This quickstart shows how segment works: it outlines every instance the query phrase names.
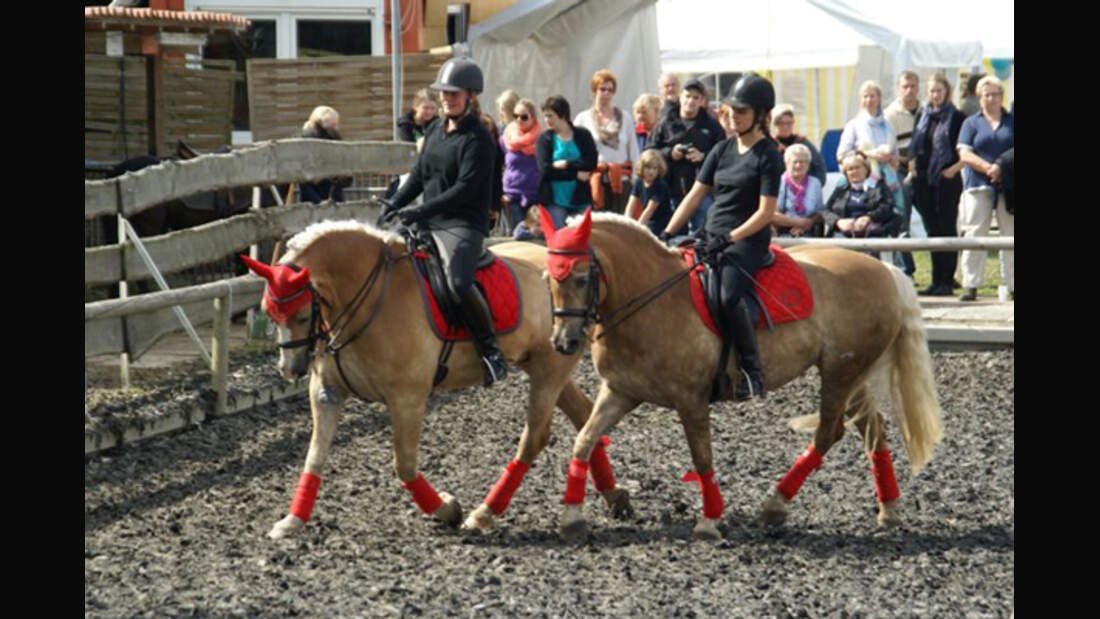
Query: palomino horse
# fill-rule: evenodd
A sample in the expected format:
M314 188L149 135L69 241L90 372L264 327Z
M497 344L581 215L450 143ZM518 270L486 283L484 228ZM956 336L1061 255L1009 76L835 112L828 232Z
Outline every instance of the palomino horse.
M482 362L470 341L455 343L447 364L450 370L442 381L433 387L443 342L434 334L425 316L424 302L404 238L354 221L316 223L288 241L288 252L277 266L268 266L244 258L252 270L269 280L261 306L278 324L280 351L279 368L287 379L297 379L310 372L309 391L313 430L304 470L288 515L273 526L268 536L278 539L302 529L309 517L346 397L351 393L364 400L383 402L391 412L395 472L421 510L454 527L462 520L462 510L451 495L436 492L418 471L418 448L428 395L434 390L452 390L482 383ZM518 327L498 340L508 362L530 374L530 389L525 427L515 457L482 504L470 514L463 526L486 531L506 508L521 479L549 439L555 403L579 430L588 419L592 403L569 378L580 356L558 354L550 342L552 319L542 272L546 249L530 243L506 243L492 248L514 271L523 304ZM617 488L603 445L592 455L593 481L617 518L631 513L628 492Z
M547 213L542 214L549 247L549 279L554 309L554 346L566 354L576 353L594 320L592 355L602 381L593 412L574 444L561 523L563 535L571 536L586 530L581 511L585 461L596 439L643 401L676 409L686 433L695 469L686 479L698 479L703 495L703 516L694 528L694 536L710 540L720 536L716 527L723 505L713 471L708 403L721 343L696 315L686 278L676 279L686 269L677 250L667 248L644 227L620 215L586 215L579 224L556 231ZM845 417L852 419L864 438L879 499L878 522L883 525L899 523L897 485L887 447L883 419L875 407L872 387L888 375L895 419L901 429L913 474L931 459L934 444L942 438L940 414L918 302L908 279L899 270L863 254L838 248L803 246L789 252L806 274L815 301L809 317L758 332L759 348L768 390L776 389L816 365L821 375L820 406L814 441L763 504L762 522L780 524L798 488L844 431ZM676 282L645 305L634 303L671 282ZM725 371L737 381L736 354ZM615 310L624 306L636 311L629 315Z

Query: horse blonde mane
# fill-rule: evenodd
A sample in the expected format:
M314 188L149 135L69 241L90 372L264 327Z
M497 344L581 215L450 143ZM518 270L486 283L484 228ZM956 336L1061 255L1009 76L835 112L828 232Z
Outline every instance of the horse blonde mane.
M646 237L658 247L671 254L678 255L678 251L668 247L654 235L648 227L641 224L635 220L624 215L608 212L592 213L592 219L593 223L600 222L607 222L627 228ZM572 227L576 227L583 218L583 215L574 215L566 219L566 225Z
M343 232L359 232L376 238L389 245L400 244L404 242L400 236L393 232L381 230L370 224L354 220L327 220L312 224L291 238L287 243L287 252L279 262L291 261L319 239L330 233Z

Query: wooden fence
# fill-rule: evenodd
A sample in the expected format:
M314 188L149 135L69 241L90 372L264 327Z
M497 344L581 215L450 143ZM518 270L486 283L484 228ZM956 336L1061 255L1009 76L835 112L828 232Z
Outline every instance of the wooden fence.
M162 201L198 192L240 185L263 185L361 173L392 173L408 170L416 156L412 143L341 142L297 139L262 144L224 155L207 155L184 162L168 162L109 180L85 182L85 218L121 212L128 217ZM142 240L154 263L163 274L174 273L215 260L262 241L287 237L313 223L328 219L359 219L373 222L380 206L374 200L333 204L300 204L266 209ZM171 308L103 318L87 312L96 304L85 304L85 357L126 351L135 359L166 333L180 328ZM131 243L85 249L85 286L144 279L151 275ZM182 306L194 324L206 323L215 316L208 301L193 301ZM258 291L233 295L231 314L255 306L259 300Z
M235 61L203 59L201 63L202 70L188 69L182 66L165 63L165 70L161 71L159 92L163 93L163 97L158 97L158 153L174 153L178 139L182 140L198 150L208 151L231 144L234 97L234 83L244 79L244 74L235 71Z
M335 56L331 57L300 59L252 59L247 62L247 73L251 131L255 141L295 137L315 106L330 105L340 113L343 138L354 140L392 140L393 134L391 59L387 56ZM443 54L402 55L403 69L402 105L408 105L417 90L427 87L434 81L440 67L450 56Z
M148 102L148 58L140 56L109 57L101 55L85 54L84 94L85 159L114 162L149 152L149 126L150 112Z

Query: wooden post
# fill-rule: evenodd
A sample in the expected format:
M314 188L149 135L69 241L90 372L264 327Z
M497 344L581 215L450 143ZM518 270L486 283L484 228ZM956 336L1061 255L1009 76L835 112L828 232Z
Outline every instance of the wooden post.
M214 299L214 311L213 334L211 361L212 387L216 396L214 415L224 414L227 402L229 331L231 312L230 298L228 294Z
M246 339L250 342L255 336L253 332L255 328L256 315L255 308L250 308L247 310L246 325ZM262 187L257 185L252 187L252 205L249 212L258 212L262 205ZM259 244L254 244L250 246L249 253L250 259L259 260Z
M121 276L118 284L119 288L119 299L124 299L128 297L128 286L126 278L125 259L125 243L127 239L124 219L121 213L117 215L118 237L120 246ZM123 391L130 389L129 352L129 343L127 322L124 317L120 320L125 351L120 354L120 387Z

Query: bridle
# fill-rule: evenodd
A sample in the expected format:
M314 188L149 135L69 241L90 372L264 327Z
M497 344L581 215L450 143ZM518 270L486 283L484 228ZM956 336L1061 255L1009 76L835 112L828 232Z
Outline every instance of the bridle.
M682 279L686 278L691 272L690 268L679 272L654 286L633 299L603 314L599 312L598 286L600 280L608 283L604 270L592 249L583 250L572 250L549 249L547 253L559 255L588 255L593 264L589 277L587 300L585 309L552 307L552 316L557 317L583 318L582 332L586 334L591 324L601 324L603 328L596 339L604 338L611 330L624 322L631 316L665 292Z
M308 291L312 294L310 326L306 337L291 341L278 343L279 348L290 349L308 346L311 359L316 353L316 342L325 341L323 352L333 356L342 379L351 391L362 400L369 401L357 392L348 379L340 363L339 352L358 338L370 326L382 307L391 279L394 263L409 256L408 253L395 257L390 253L388 245L383 243L375 265L354 297L327 325L321 313L321 304L332 311L333 305L321 296L311 283L294 294L280 299L272 299L273 302L286 302ZM378 298L364 321L347 337L341 341L341 337L381 277L382 282ZM300 271L301 267L289 262L284 264L296 271Z

